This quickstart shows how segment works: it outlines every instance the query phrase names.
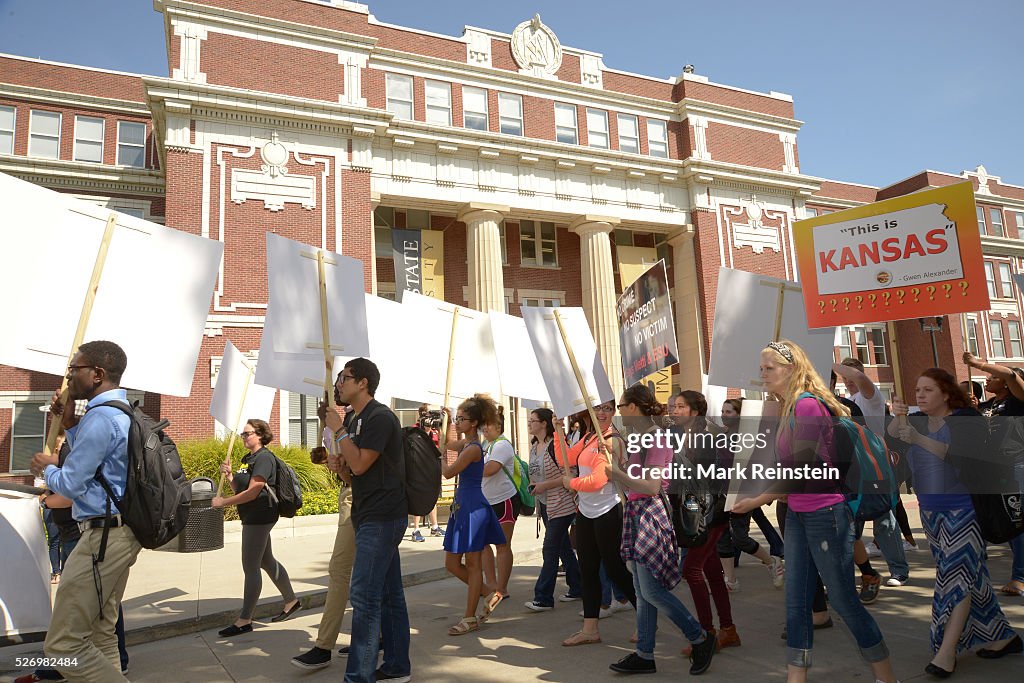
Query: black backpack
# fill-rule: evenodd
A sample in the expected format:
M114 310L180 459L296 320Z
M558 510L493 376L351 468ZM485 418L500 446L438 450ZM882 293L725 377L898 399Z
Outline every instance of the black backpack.
M402 429L403 445L405 461L405 487L409 514L419 516L428 515L437 504L441 491L441 453L429 434L419 427L411 426Z
M191 504L191 487L185 476L175 443L162 431L171 424L166 419L156 421L141 410L137 402L129 406L121 401L110 401L100 405L116 408L130 417L131 421L127 442L128 467L124 496L119 499L99 469L96 477L108 495L107 516L109 521L111 499L115 503L125 524L131 529L142 547L152 549L164 545L173 539L185 528ZM103 560L109 524L104 530L98 562Z
M275 485L267 487L272 505L276 506L280 517L293 518L303 505L303 497L300 482L297 474L293 468L277 456L273 455L276 461L275 480Z

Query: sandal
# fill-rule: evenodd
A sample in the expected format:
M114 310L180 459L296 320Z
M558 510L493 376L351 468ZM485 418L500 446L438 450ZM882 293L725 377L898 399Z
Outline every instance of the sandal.
M50 580L51 585L55 585L60 583L61 576L61 572L52 572Z
M1001 594L1018 597L1024 597L1024 582L1014 580L1011 581L1000 589Z
M448 635L453 636L464 635L468 633L479 629L479 619L476 617L464 617L455 625L451 626L448 630Z
M602 641L599 634L588 634L582 631L577 631L568 638L562 641L562 646L567 647L572 647L584 645L601 643Z
M490 594L486 602L483 613L477 618L480 623L486 623L494 609L504 600L504 596L496 590Z

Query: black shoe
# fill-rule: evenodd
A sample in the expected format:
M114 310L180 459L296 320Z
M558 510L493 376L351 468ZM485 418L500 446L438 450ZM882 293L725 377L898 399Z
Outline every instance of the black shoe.
M344 657L348 657L350 652L350 646L344 646L339 648L338 652L339 656ZM381 638L379 646L379 652L383 652L383 643Z
M926 673L934 677L943 679L951 677L955 670L955 664L953 670L946 670L930 662L925 668Z
M280 614L271 618L271 622L277 623L285 621L298 611L301 609L301 601L296 600L295 604L290 609L282 611Z
M998 650L984 648L977 651L977 656L988 659L997 659L1010 654L1019 654L1024 652L1024 642L1018 634L1011 641Z
M629 654L618 661L609 666L610 669L617 672L627 674L656 673L656 662L652 659L645 659L634 652Z
M298 668L306 670L314 670L323 668L329 666L331 662L331 651L314 646L314 648L304 654L292 658L291 663Z
M251 623L250 623L240 627L233 624L226 628L219 631L218 636L226 638L252 632L253 628Z
M690 675L698 675L702 674L708 670L716 650L717 643L716 638L707 633L704 642L697 645L693 645L690 657L691 662Z
M412 679L410 674L401 675L395 674L385 674L379 667L375 672L375 680L380 681L391 681L394 683L407 683Z

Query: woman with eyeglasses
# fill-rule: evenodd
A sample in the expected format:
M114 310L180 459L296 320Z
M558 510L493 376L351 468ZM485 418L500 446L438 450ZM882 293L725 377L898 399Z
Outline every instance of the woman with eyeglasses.
M563 488L578 492L578 511L576 515L576 544L582 575L584 616L582 629L563 641L561 645L569 647L601 642L598 624L600 613L601 591L600 569L603 562L608 577L628 596L630 604L636 607L636 596L631 576L619 552L622 530L622 513L619 494L607 474L606 460L610 455L621 469L623 462L623 439L611 424L615 411L615 402L609 401L594 407L598 424L596 430L568 450L568 464L579 468L579 475L575 477L562 476ZM556 454L560 463L565 458L563 445L556 441ZM597 431L603 436L607 450L601 446Z
M853 515L837 480L821 479L807 482L801 491L788 494L788 508L784 535L787 576L785 581L788 683L804 683L812 662L813 632L812 609L819 574L827 590L829 600L857 642L861 655L870 665L875 680L884 683L896 682L887 646L875 620L860 601L855 587L853 554L854 536ZM803 349L792 342L783 340L767 344L760 355L760 378L766 391L781 402L780 422L776 442L778 461L784 467L804 467L822 468L837 466L832 417L850 415L818 374ZM742 499L733 504L732 513L743 514L778 497L775 492Z
M671 591L680 583L682 576L678 560L678 551L667 494L669 479L660 475L673 461L673 448L662 446L641 447L630 458L626 471L608 469L608 463L602 463L611 479L629 489L620 548L620 556L629 562L637 599L637 650L609 666L613 671L624 673L653 673L657 670L654 658L655 639L659 610L675 624L690 643L691 675L703 674L709 667L717 645L713 630L702 626ZM647 386L636 384L625 391L619 405L621 415L634 432L657 435L659 429L653 420L664 413L664 409Z
M448 440L444 451L455 451L460 454L452 464L442 460L442 474L447 480L459 475L457 488L443 543L446 552L445 567L451 574L467 585L468 592L465 614L459 622L448 629L448 634L452 636L463 635L477 630L503 598L495 585L484 585L482 572L481 551L490 544L505 543L505 535L492 508L482 492L482 481L484 470L483 456L484 450L479 440L480 429L485 424L496 422L498 417L496 404L489 396L477 394L461 403L456 412L456 418L447 431ZM477 609L482 594L488 596L483 614L478 618ZM450 420L449 409L443 409L443 419Z
M218 632L221 637L231 637L252 631L252 616L262 589L262 571L266 571L285 600L282 612L271 619L272 623L285 621L301 608L301 604L295 595L286 569L273 555L270 534L279 517L277 507L270 495L268 488L276 485L276 456L265 447L272 441L273 435L268 424L264 420L250 419L240 434L249 453L242 458L242 467L233 474L229 463L223 463L221 469L236 495L225 498L218 496L211 501L214 508L237 505L242 527L241 553L244 576L243 606L239 618L230 626Z
M536 497L539 515L545 525L545 534L542 549L543 564L534 587L534 599L524 604L527 608L535 612L548 611L554 608L554 596L559 560L564 564L569 592L559 598L563 603L579 600L582 594L582 582L579 564L569 538L569 530L576 513L576 502L574 494L562 487L563 464L556 459L554 443L556 434L552 411L541 407L530 413L527 423L531 439L529 470L532 490Z

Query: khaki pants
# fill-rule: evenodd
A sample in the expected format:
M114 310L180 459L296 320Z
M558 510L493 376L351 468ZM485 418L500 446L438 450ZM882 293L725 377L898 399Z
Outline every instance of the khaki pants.
M335 647L348 601L352 571L355 555L355 535L351 520L351 512L352 502L351 487L342 487L339 496L339 523L331 559L329 565L329 584L322 619L318 631L316 646L329 651Z
M120 672L120 662L115 630L120 602L132 567L142 547L128 527L110 528L104 561L96 564L94 575L93 556L99 553L103 529L90 529L84 532L64 568L44 646L46 657L71 660L70 665L57 667L67 680L94 683L122 682L127 680ZM97 582L102 588L102 598L98 595Z

